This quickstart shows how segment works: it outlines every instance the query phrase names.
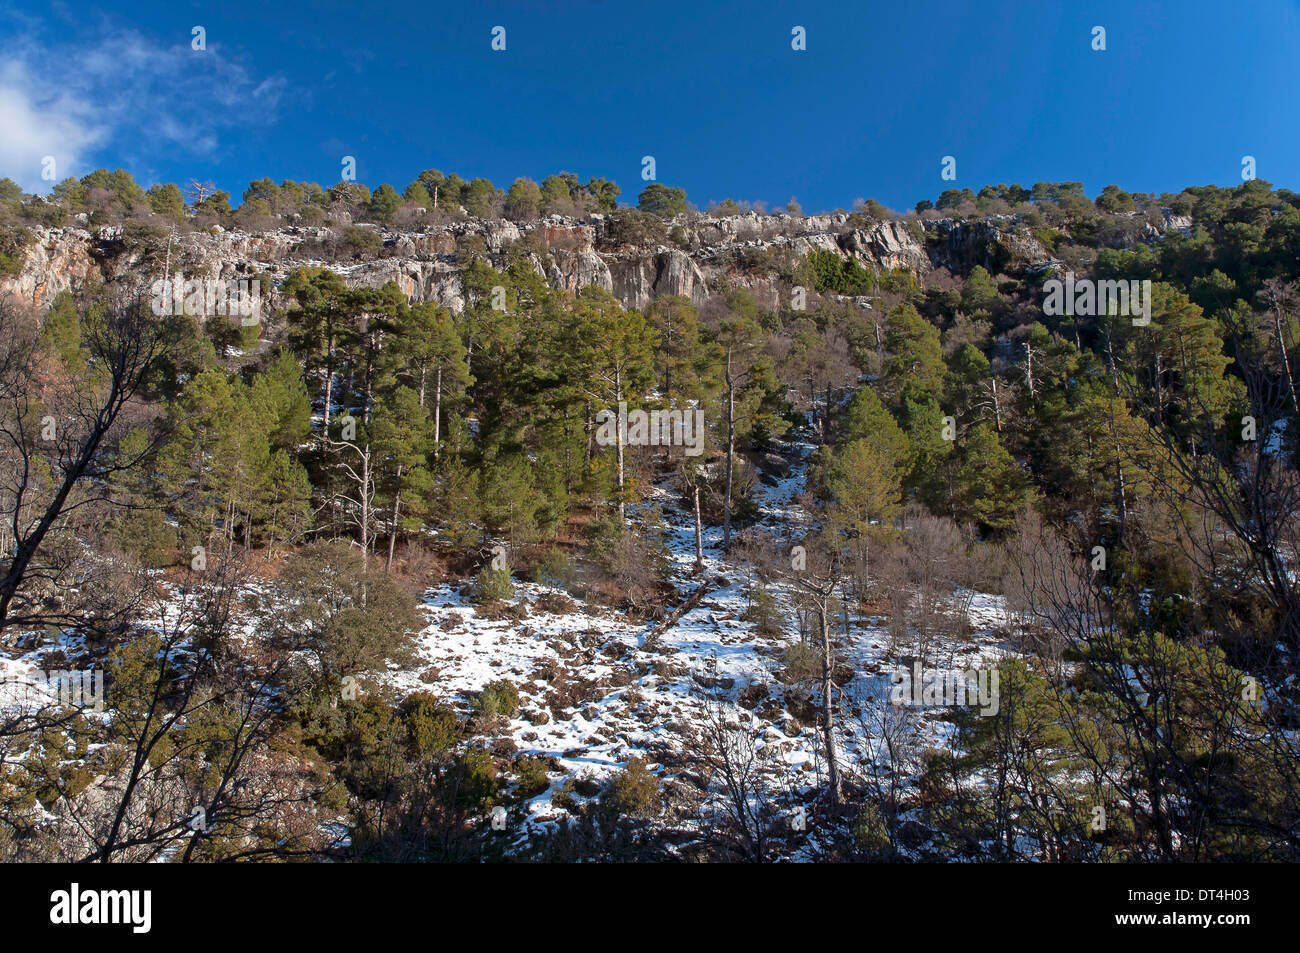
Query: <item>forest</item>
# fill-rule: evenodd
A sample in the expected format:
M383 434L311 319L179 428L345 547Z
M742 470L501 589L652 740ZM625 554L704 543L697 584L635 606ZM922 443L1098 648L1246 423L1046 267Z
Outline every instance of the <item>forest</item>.
M100 170L36 196L0 179L0 858L23 861L933 861L1294 861L1300 858L1297 668L1300 638L1297 320L1300 316L1300 195L1258 179L1155 196L1109 186L1091 200L1077 182L950 189L902 214L870 200L819 218L730 200L697 210L682 190L652 183L628 206L615 182L562 173L508 187L429 170L406 186L252 181L238 205L209 183L139 185L128 172ZM690 294L654 294L642 308L598 282L558 281L548 268L575 229L590 228L594 258L679 254L705 268ZM85 235L93 274L37 301L16 291L53 243ZM355 279L366 262L435 261L458 289L454 304ZM222 280L260 289L256 310L157 307L155 285ZM296 250L270 267L252 252L207 271L201 242L260 242L292 235ZM1065 281L1102 287L1101 306L1050 306ZM918 249L914 265L881 265L883 235ZM95 673L103 699L77 704L67 673ZM446 249L401 251L402 239L446 234ZM486 242L483 223L515 223L518 239ZM970 705L951 701L970 676Z

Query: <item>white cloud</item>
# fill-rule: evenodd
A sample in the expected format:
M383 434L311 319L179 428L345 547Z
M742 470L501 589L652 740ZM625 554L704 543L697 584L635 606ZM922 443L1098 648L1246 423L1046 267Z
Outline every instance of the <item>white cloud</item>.
M105 128L93 118L94 110L90 105L74 96L43 89L39 81L33 80L18 63L9 63L0 73L0 175L12 178L27 191L46 191L54 183L42 180L43 163L52 156L55 182L83 167L89 150L105 138Z
M47 156L54 156L56 180L84 174L96 165L97 150L110 147L130 169L130 157L137 155L142 166L155 162L162 151L202 158L234 146L239 131L272 120L286 86L282 76L256 77L210 41L205 51L193 51L187 43L167 46L156 44L135 31L100 32L100 39L89 49L73 39L52 47L29 38L0 49L0 137L0 175L15 179L27 191L46 192L53 183L42 179L42 164Z

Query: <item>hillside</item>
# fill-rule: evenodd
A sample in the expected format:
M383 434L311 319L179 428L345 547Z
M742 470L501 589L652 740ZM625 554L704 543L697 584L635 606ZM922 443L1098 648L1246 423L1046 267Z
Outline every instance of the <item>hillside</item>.
M48 199L18 194L0 203L0 515L0 858L27 860L1296 860L1300 791L1295 733L1300 499L1295 440L1300 196L1260 181L1152 197L1110 188L1090 201L1075 182L953 191L902 216L872 203L826 215L589 207L575 215L430 211L411 185L406 202L341 186L291 201L296 183L253 182L241 209L141 199L108 173ZM257 307L240 315L223 302L252 287Z

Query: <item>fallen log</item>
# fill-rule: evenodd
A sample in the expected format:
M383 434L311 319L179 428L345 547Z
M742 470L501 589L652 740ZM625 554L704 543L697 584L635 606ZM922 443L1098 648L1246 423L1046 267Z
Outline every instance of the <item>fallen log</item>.
M674 625L686 614L698 606L703 597L714 588L728 584L725 577L715 577L706 580L689 595L685 600L657 625L652 629L643 644L645 650L653 649L658 638L666 631Z

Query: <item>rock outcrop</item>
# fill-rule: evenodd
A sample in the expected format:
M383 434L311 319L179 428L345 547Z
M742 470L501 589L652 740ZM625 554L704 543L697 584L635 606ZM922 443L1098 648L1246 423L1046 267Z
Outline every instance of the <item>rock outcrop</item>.
M786 293L773 267L745 266L745 262L800 258L814 251L831 252L874 270L903 268L923 273L942 266L964 274L977 263L993 271L1026 269L1051 257L1027 225L1011 215L975 220L891 220L860 228L861 219L843 214L804 216L751 213L726 217L683 216L670 224L670 243L618 244L606 216L594 215L582 220L554 216L526 223L469 219L406 230L367 225L352 227L375 230L383 242L379 253L358 261L339 249L343 226L291 227L260 233L223 230L180 232L169 242L132 240L128 228L69 228L36 230L19 274L0 281L0 293L43 307L60 291L102 283L148 284L161 275L166 261L172 273L203 280L268 275L278 284L296 267L326 264L353 286L380 287L392 280L413 303L431 301L458 311L465 303L456 265L457 250L469 236L478 236L494 266L503 267L511 245L526 239L533 270L557 289L575 290L592 285L607 289L628 307L644 309L657 297L680 294L700 303L709 292L725 286L744 286L762 306L772 306ZM1187 221L1169 214L1164 228L1187 228Z

